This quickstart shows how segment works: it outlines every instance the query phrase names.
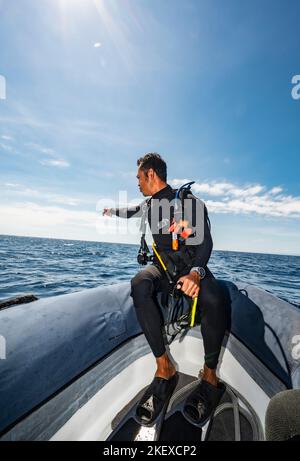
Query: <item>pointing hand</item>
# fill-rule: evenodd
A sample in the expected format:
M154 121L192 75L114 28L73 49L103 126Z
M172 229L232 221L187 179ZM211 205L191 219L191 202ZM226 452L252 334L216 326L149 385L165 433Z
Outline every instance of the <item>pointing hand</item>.
M102 214L102 216L112 216L112 209L110 208L104 208Z

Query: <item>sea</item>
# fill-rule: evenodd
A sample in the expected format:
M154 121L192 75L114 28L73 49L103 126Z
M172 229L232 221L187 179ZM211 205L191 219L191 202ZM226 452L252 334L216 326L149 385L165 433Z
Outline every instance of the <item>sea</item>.
M57 239L0 235L0 300L24 294L33 294L39 298L60 295L85 289L128 281L141 269L137 262L138 245ZM251 283L268 291L280 298L300 307L300 256L295 256L213 250L208 266L216 278L236 282Z

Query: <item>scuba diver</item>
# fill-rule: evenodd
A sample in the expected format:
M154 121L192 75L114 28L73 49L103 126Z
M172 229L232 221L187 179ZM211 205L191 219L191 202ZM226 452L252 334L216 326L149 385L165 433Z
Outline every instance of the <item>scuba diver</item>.
M104 208L103 216L117 216L123 218L146 217L153 237L153 255L151 260L147 255L148 249L145 239L145 225L142 230L143 234L138 259L140 263L146 265L149 260L153 263L141 270L131 279L131 293L138 321L156 359L157 369L153 380L140 400L136 410L136 415L141 424L150 425L164 412L177 383L178 375L175 367L167 353L164 340L162 315L156 299L156 294L165 290L171 278L180 292L196 301L199 307L205 356L201 382L187 398L184 405L184 415L188 421L201 427L209 420L224 392L225 386L219 380L216 374L216 369L227 324L224 292L207 266L212 250L213 245L206 205L190 192L190 186L176 190L167 184L167 165L158 153L148 153L137 161L138 170L137 175L139 191L146 197L150 197L139 205L127 208ZM195 210L199 210L196 205L202 202L202 240L197 244L188 244L195 235ZM187 199L192 204L189 219L176 220L176 210L180 201L184 213ZM165 208L161 206L163 199L169 203L169 213L162 214Z

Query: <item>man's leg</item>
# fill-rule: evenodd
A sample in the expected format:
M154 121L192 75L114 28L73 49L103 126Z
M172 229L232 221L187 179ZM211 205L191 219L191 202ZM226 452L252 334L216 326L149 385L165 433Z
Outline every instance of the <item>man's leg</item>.
M215 278L211 277L203 279L200 283L200 291L198 299L198 308L201 313L201 330L203 338L205 357L205 361L202 379L215 386L218 386L218 380L216 374L216 370L223 340L227 326L226 305L226 299L222 289Z
M156 359L157 370L154 376L169 379L177 372L175 368L168 356L166 352L162 330L163 321L159 306L155 300L155 295L160 289L163 275L156 265L150 265L138 273L131 281L131 292L138 320L147 340Z
M223 340L227 326L226 317L226 306L225 297L222 289L217 280L212 277L206 277L200 283L200 290L198 298L198 308L201 314L201 330L203 338L205 357L205 363L201 382L187 398L184 407L184 412L185 416L190 422L198 424L202 426L209 420L225 391L225 385L217 380L216 370Z

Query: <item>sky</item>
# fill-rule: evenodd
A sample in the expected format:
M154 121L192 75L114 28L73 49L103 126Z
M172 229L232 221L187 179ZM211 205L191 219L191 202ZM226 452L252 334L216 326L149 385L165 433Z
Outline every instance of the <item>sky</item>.
M211 221L214 249L300 255L300 125L300 89L297 85L300 75L299 1L257 0L70 0L0 0L0 234L130 243L139 243L139 223L101 216L101 208L119 203L139 203L143 199L136 184L136 160L147 152L159 152L168 164L168 183L175 187L194 179L193 191L206 203Z

